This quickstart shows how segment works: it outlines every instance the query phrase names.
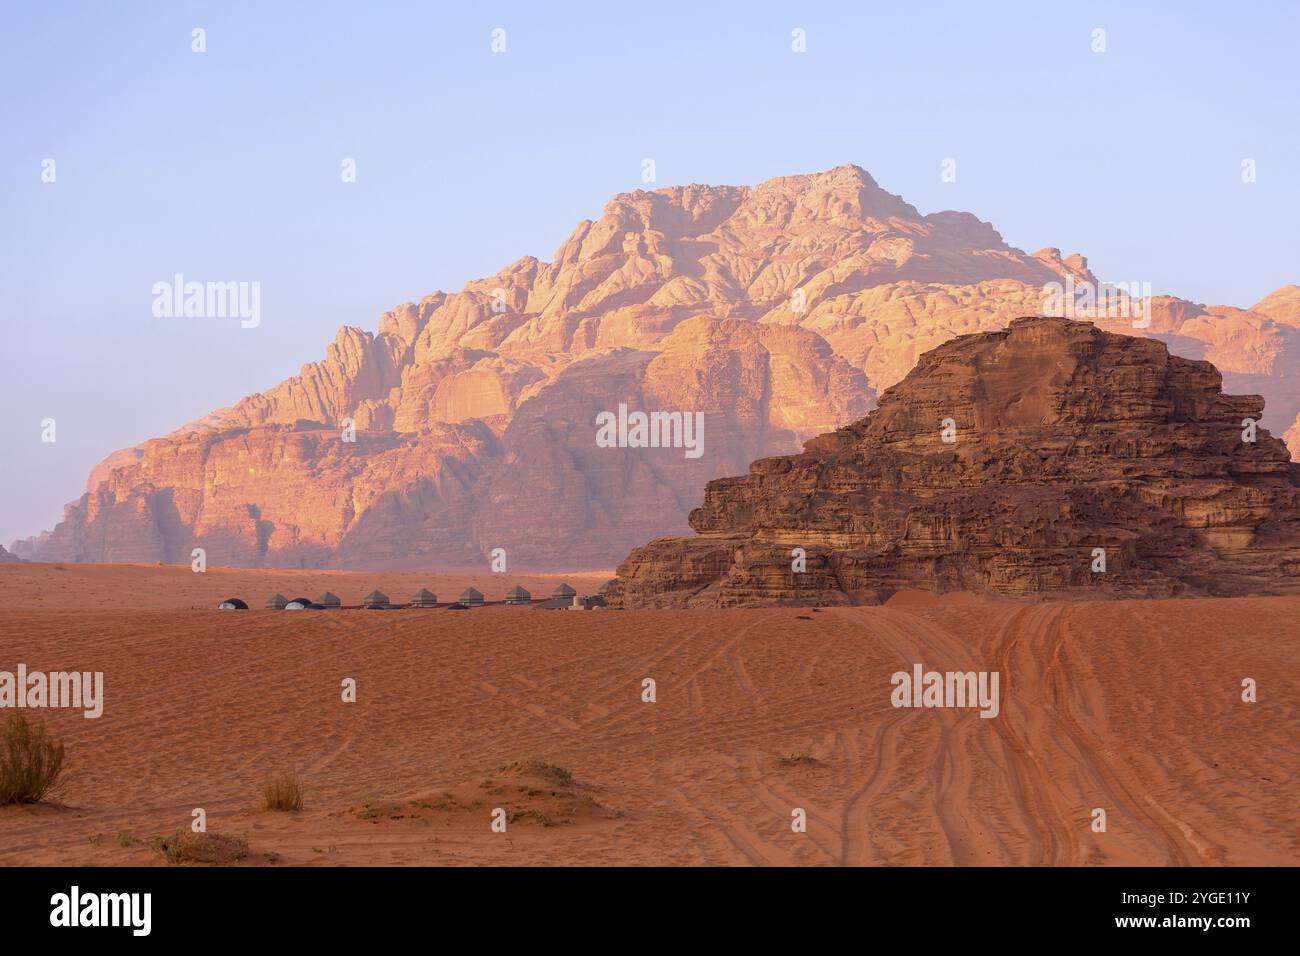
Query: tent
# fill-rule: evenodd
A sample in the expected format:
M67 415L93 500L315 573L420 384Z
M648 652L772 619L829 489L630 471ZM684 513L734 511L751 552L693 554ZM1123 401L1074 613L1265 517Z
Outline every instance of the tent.
M388 608L390 603L388 596L377 590L374 590L364 598L362 603L365 608L376 609L383 609Z
M576 595L576 591L566 583L561 583L552 593L551 598L557 600L564 600L568 603L571 603L572 598Z
M318 609L318 606L311 599L303 597L298 597L287 603L283 609L290 610Z
M330 591L326 591L316 599L316 604L325 609L341 608L341 600Z
M265 609L279 610L283 610L288 603L288 599L281 594L277 593L266 602Z
M481 606L484 604L484 595L473 587L469 587L460 595L458 602L470 607Z
M436 595L426 589L420 589L411 599L409 606L417 608L433 608L438 604Z
M566 609L572 606L572 598L561 597L559 598L552 598L537 604L533 605L533 609L543 609L547 610L562 609Z
M228 598L219 605L217 609L226 610L241 610L248 609L248 605L241 598Z
M517 585L505 595L505 602L512 605L525 604L531 603L531 595L527 590Z

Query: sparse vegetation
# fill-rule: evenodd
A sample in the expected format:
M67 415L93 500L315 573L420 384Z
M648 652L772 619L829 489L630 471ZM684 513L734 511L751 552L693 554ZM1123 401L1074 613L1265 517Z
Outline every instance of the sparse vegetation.
M820 762L812 755L805 753L778 757L775 762L780 766L785 767L816 765Z
M557 786L570 787L574 786L574 778L570 771L561 766L537 760L531 760L500 767L499 772L520 776L539 778Z
M379 823L382 819L393 820L403 819L406 815L399 804L390 802L373 801L364 803L353 811L358 818L373 823Z
M49 738L43 726L31 724L23 714L15 713L10 716L0 736L0 804L34 804L53 794L57 788L65 757L63 744Z
M507 815L507 819L508 823L513 823L519 820L529 819L537 821L544 827L553 827L555 824L547 814L537 809L530 809L519 811L510 811Z
M226 864L245 858L248 853L248 845L243 839L217 833L195 832L185 830L157 839L154 843L154 849L163 855L169 864L199 863L206 864Z
M263 787L262 809L270 811L289 812L302 811L304 804L303 786L300 779L295 774L285 773L268 780Z
M417 809L445 811L465 808L450 791L445 791L431 801L425 800L410 800L409 805Z

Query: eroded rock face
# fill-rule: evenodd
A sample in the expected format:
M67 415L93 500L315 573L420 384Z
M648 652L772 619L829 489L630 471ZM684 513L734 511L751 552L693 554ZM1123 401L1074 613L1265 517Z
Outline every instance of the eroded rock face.
M209 564L368 566L377 560L472 567L499 546L520 566L608 567L649 537L682 532L707 480L742 471L755 458L794 451L808 438L863 417L879 392L900 380L922 353L958 335L1004 328L1014 317L1041 311L1046 282L1095 282L1084 257L1047 248L1031 255L1007 245L992 226L965 212L920 213L855 166L774 179L752 188L692 186L620 194L595 221L582 221L547 264L529 256L454 293L437 292L382 315L376 333L348 326L298 375L156 440L112 454L90 473L85 493L53 531L14 545L16 554L37 560L186 561L193 547L207 548ZM1280 432L1300 415L1300 314L1289 286L1247 310L1158 298L1147 333L1219 366L1230 389L1262 394L1268 402L1266 426ZM705 414L706 443L698 460L669 449L597 448L594 416L619 406ZM1132 332L1128 319L1113 319L1105 327ZM339 443L351 426L357 442Z
M1177 357L1156 340L1107 333L1090 323L1052 318L1019 318L1007 330L960 337L925 354L903 381L881 395L878 408L863 420L807 442L803 454L755 461L746 475L709 482L703 506L690 513L696 538L663 538L636 550L624 561L606 600L621 607L877 603L901 589L959 590L1015 597L1300 593L1300 473L1281 441L1260 429L1252 442L1243 440L1243 420L1261 418L1260 397L1223 395L1221 374L1211 363ZM806 571L793 571L794 548L806 550Z

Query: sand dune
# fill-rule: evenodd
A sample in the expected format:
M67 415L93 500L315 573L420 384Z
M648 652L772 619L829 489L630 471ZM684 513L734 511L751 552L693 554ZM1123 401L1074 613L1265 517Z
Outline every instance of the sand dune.
M424 585L449 594L473 582L492 597L517 581L539 593L564 577L580 590L607 575L524 578L213 570L202 576L172 568L15 565L0 569L0 669L104 671L105 715L92 721L73 711L34 711L68 746L68 775L60 806L0 808L0 865L164 863L149 841L189 825L193 808L205 808L209 830L246 838L250 864L741 864L852 865L987 864L1295 864L1300 858L1297 800L1300 598L1256 598L1053 604L903 601L893 607L567 613L495 606L461 614L442 611L286 613L209 611L221 597L382 590L396 597ZM890 675L918 663L937 670L996 669L1002 676L1000 715L983 720L975 710L892 708ZM260 783L282 769L298 772L306 787L306 810L292 815L258 810ZM571 771L573 782L518 769L535 760ZM491 811L499 805L512 817L504 833L491 832ZM1259 702L1240 702L1243 677L1259 682ZM357 680L357 703L339 699L344 677ZM1092 809L1106 809L1107 833L1091 832ZM790 830L794 807L807 811L807 833ZM656 702L640 700L645 677L656 680Z

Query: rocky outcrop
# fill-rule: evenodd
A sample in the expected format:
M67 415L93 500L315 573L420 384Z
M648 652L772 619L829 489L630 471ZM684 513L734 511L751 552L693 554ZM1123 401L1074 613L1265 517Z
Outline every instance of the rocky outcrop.
M52 532L18 544L20 555L45 560L188 561L193 547L206 547L210 564L359 566L378 560L477 566L497 546L522 565L609 566L650 536L688 532L687 517L707 480L740 471L756 457L792 452L806 439L857 419L928 350L961 334L1004 328L1015 316L1040 312L1047 282L1095 282L1084 257L1048 248L1030 255L1007 244L992 226L965 212L920 213L855 166L770 180L754 188L691 186L625 193L610 201L597 221L581 221L548 263L529 256L454 293L437 292L383 314L375 331L341 328L323 356L277 386L194 421L170 435L112 454L90 473L85 493ZM1261 394L1268 400L1267 426L1280 432L1300 415L1300 322L1291 322L1295 298L1281 289L1249 311L1157 298L1146 333L1166 341L1178 352L1215 361L1231 389ZM672 449L598 448L594 416L622 403L633 409L704 414L706 441L699 459ZM1097 321L1117 331L1134 331L1131 320L1101 315Z
M4 546L0 545L0 563L13 562L18 562L22 560L20 557L9 552Z
M1091 323L1055 318L1019 318L1007 330L962 336L922 355L915 369L880 397L879 406L863 420L807 442L803 454L754 461L746 475L709 482L703 506L690 513L695 538L665 538L636 550L623 562L606 600L620 607L876 603L903 589L974 592L1022 598L1069 595L1142 596L1300 593L1300 466L1291 462L1283 443L1260 428L1252 436L1242 424L1263 414L1260 397L1224 395L1221 375L1211 363L1174 356L1161 341L1105 332Z

